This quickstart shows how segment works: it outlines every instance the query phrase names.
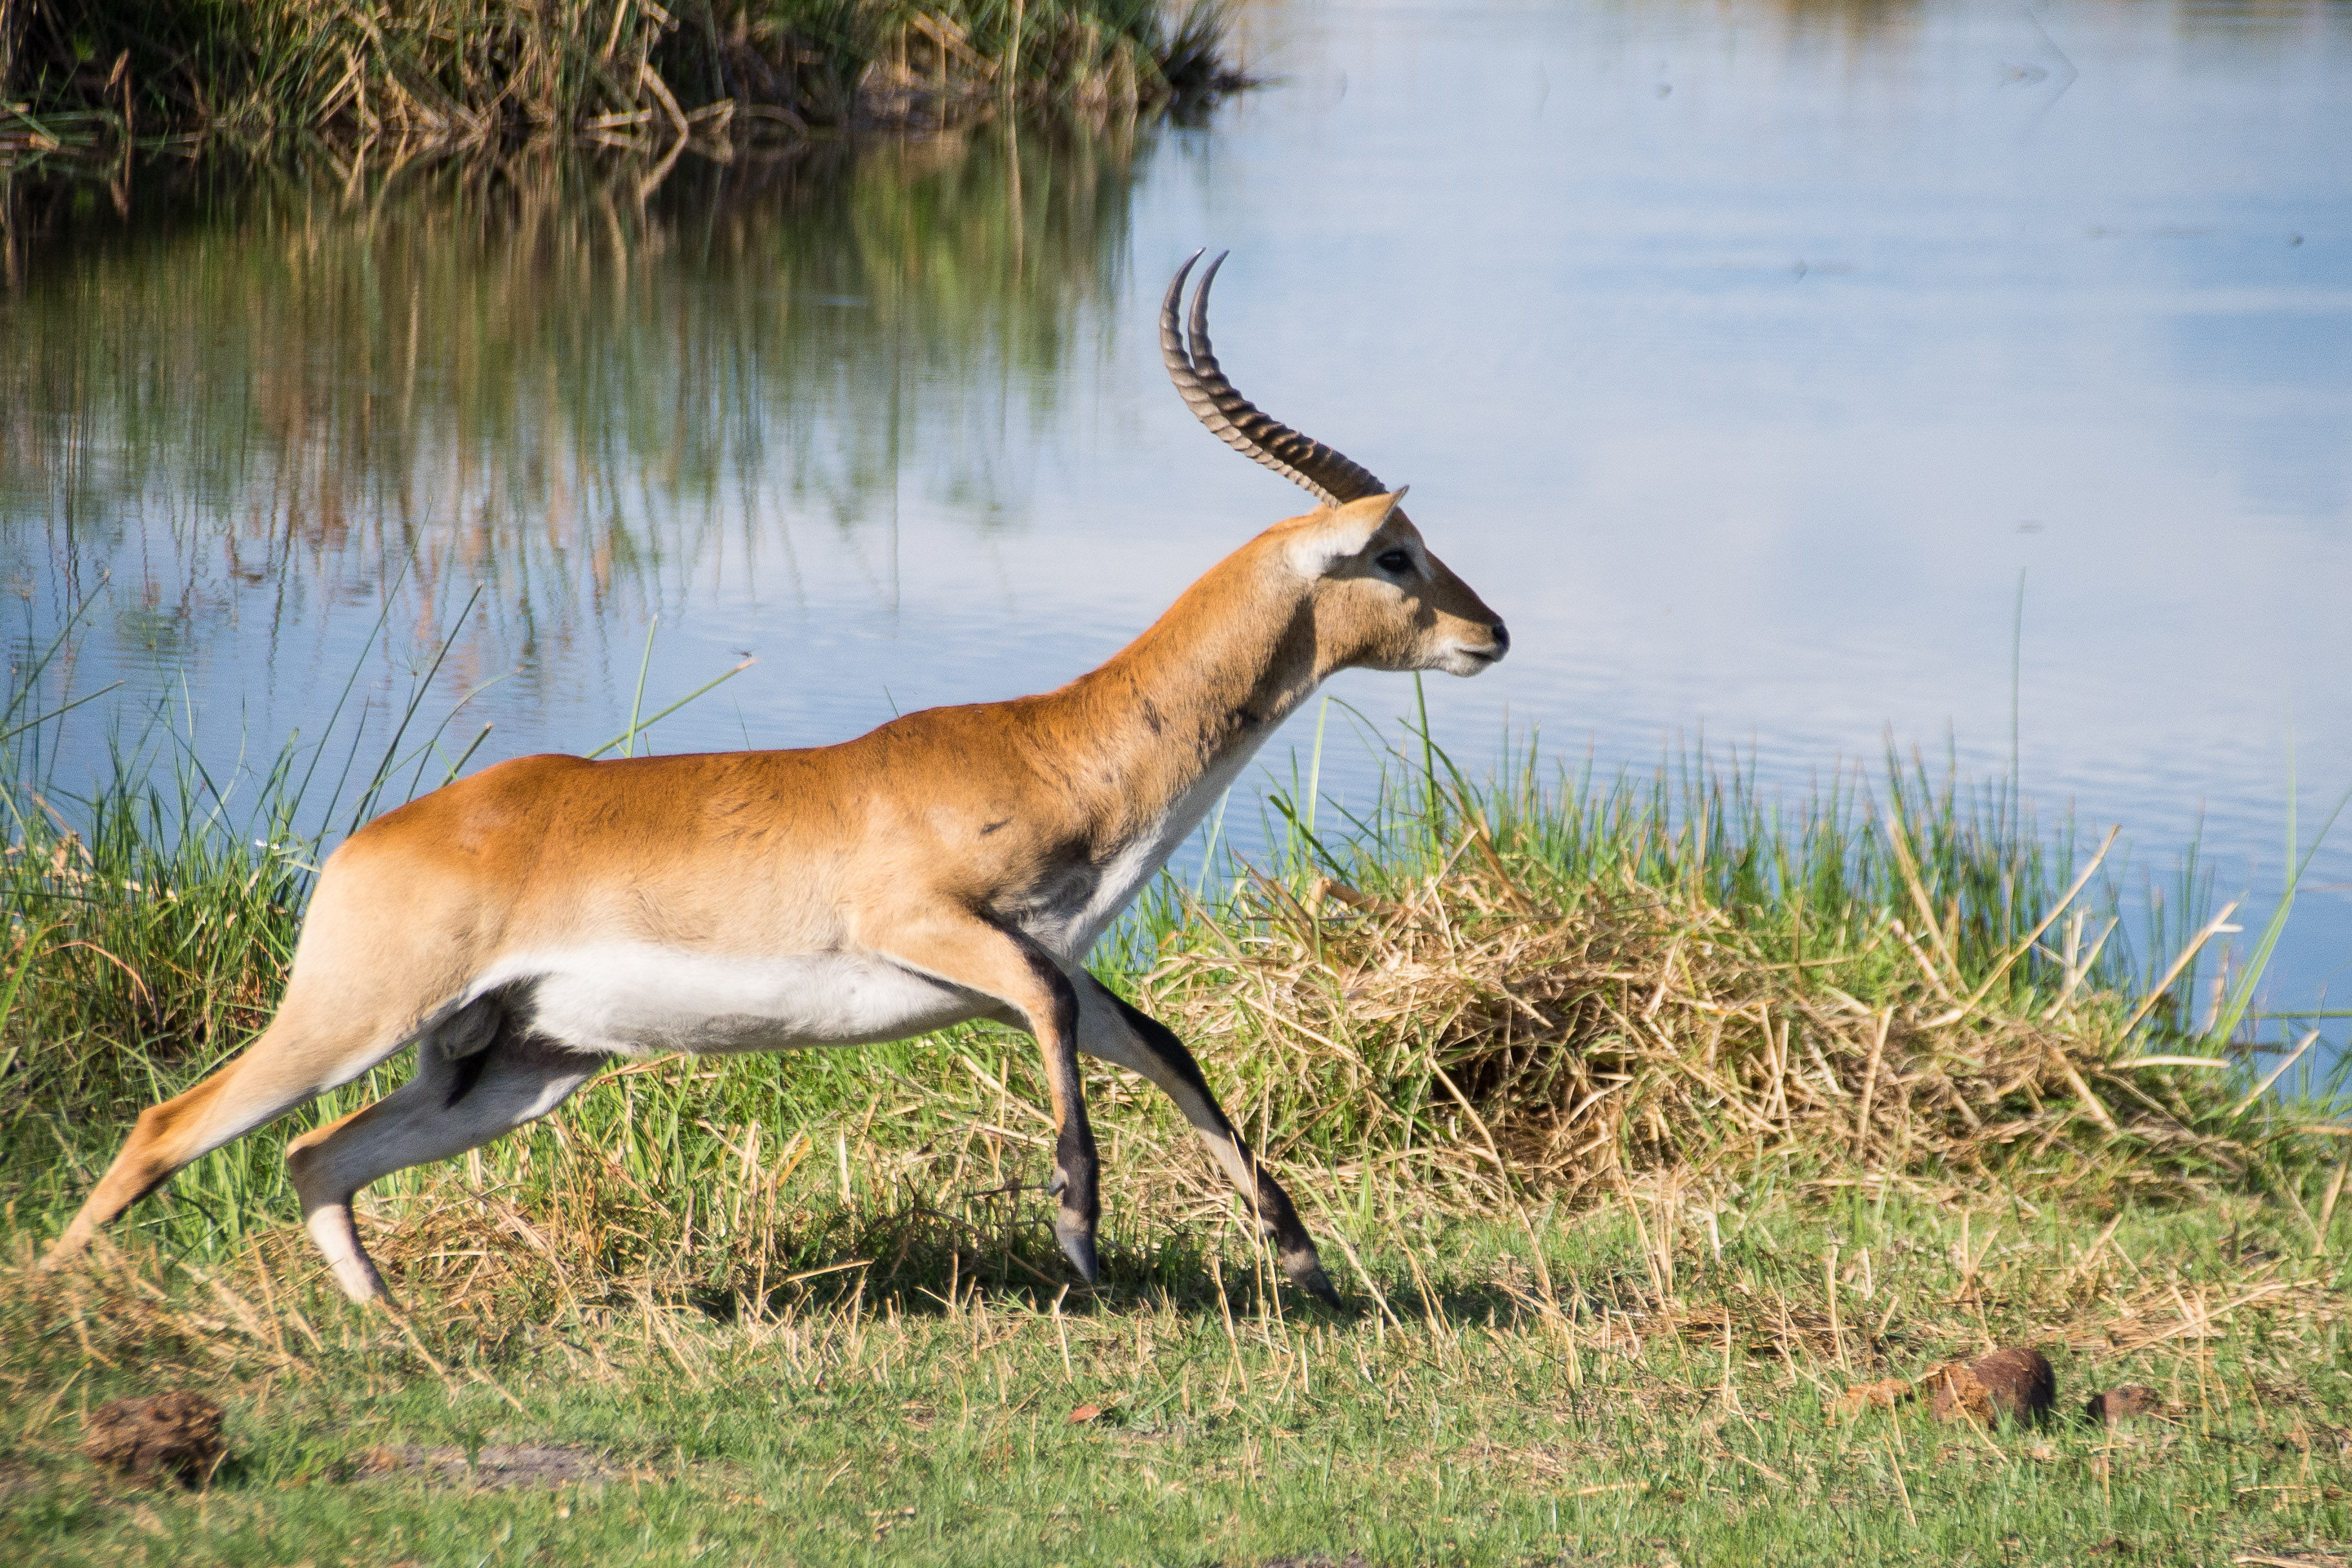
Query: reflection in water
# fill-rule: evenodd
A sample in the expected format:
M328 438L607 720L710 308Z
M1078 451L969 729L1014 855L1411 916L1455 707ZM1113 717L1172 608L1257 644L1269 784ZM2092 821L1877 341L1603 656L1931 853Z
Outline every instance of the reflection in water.
M519 641L524 677L567 678L541 643L572 644L609 608L638 622L697 571L792 570L791 527L724 528L758 512L883 531L861 544L886 594L894 568L889 528L901 487L947 490L982 521L1007 509L1013 479L986 459L1019 423L1052 417L1064 364L1118 285L1137 148L1132 138L985 132L683 170L640 201L640 170L545 154L345 175L320 163L146 174L129 216L72 186L13 192L20 277L0 356L6 549L18 582L52 617L108 571L137 573L141 608L115 623L127 653L167 671L183 657L178 628L207 627L249 639L317 622L331 605L392 603L389 622L429 636L481 589L478 634L458 649L451 678L483 673Z

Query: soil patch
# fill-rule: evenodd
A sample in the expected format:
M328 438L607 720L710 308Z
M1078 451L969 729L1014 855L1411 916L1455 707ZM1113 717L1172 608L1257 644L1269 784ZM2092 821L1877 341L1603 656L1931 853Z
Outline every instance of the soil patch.
M497 1445L481 1447L470 1458L461 1446L383 1446L369 1450L362 1461L358 1479L376 1479L398 1476L484 1490L603 1482L626 1477L630 1472L604 1461L589 1449L563 1445Z
M168 1479L193 1485L208 1479L226 1457L222 1438L225 1414L218 1403L191 1391L180 1390L152 1396L112 1400L89 1414L83 1453L94 1463L121 1477L137 1479Z

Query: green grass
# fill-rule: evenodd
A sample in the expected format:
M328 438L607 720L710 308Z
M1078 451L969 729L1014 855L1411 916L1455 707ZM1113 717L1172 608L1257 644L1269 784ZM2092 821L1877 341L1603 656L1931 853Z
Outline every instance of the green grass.
M0 97L27 105L4 131L19 150L210 131L326 134L347 141L481 142L552 132L640 142L656 150L686 137L721 140L748 128L800 134L811 125L937 125L1018 104L1105 116L1200 104L1244 83L1227 57L1228 13L1218 0L1171 13L1160 0L691 0L667 9L629 0L365 0L354 5L304 0L37 0L1 12Z
M2351 1419L2340 1264L2311 1262L2258 1205L2126 1218L2115 1230L1990 1204L1962 1217L1933 1197L1782 1190L1762 1171L1710 1195L1722 1250L1686 1225L1670 1303L1638 1263L1662 1210L1537 1216L1528 1227L1374 1214L1348 1224L1388 1309L1350 1279L1355 1305L1338 1314L1265 1295L1234 1226L1195 1227L1222 1253L1223 1301L1194 1252L1161 1285L1130 1277L1090 1296L973 1291L931 1256L894 1293L788 1292L766 1312L720 1322L690 1301L578 1300L556 1313L448 1313L414 1280L409 1325L340 1305L289 1259L210 1289L145 1257L37 1299L11 1277L0 1533L19 1562L1255 1563L1314 1552L1381 1563L1931 1563L2228 1562L2235 1552L2339 1551L2352 1538L2342 1446ZM1848 1383L1977 1353L1988 1340L2042 1342L2057 1366L2063 1418L2040 1429L1943 1427L1916 1404L1838 1425L1828 1410ZM197 1493L110 1482L72 1457L79 1411L105 1397L173 1385L208 1389L230 1406L231 1462ZM530 1443L574 1448L604 1479L560 1488L479 1491L417 1472L414 1454ZM2132 1381L2167 1396L2167 1416L2114 1433L2070 1418L2088 1392ZM1829 1333L1824 1256L1835 1243L1842 1331ZM2206 1329L2197 1313L2270 1289ZM136 1295L131 1275L170 1282L162 1301Z
M237 1050L273 1002L318 847L301 831L442 775L455 747L412 721L400 739L350 732L239 781L204 775L184 720L129 731L120 765L77 802L45 762L58 667L34 655L17 670L1 892L12 933L0 1040L0 1540L13 1561L1257 1563L1312 1552L1384 1563L1703 1561L2210 1562L2342 1545L2351 1417L2339 1250L2345 1139L2305 1132L2334 1102L2258 1096L2251 1052L2205 1067L2137 1064L2208 1049L2185 967L2168 1009L2142 1004L2172 955L2088 946L2115 910L2067 854L2004 791L1969 792L1907 764L1802 801L1696 763L1614 781L1549 771L1531 753L1475 781L1412 731L1379 798L1351 816L1306 786L1277 794L1268 861L1162 883L1097 958L1115 981L1192 1039L1217 1091L1297 1197L1349 1301L1336 1313L1279 1289L1244 1220L1164 1101L1118 1073L1088 1074L1105 1165L1105 1281L1071 1289L1046 1218L1043 1091L1026 1039L991 1026L858 1051L623 1065L520 1136L372 1188L361 1220L405 1313L346 1308L296 1229L280 1155L286 1136L388 1090L403 1062L197 1163L124 1222L88 1267L46 1276L31 1267L143 1106ZM1840 1391L1995 1343L2039 1343L2058 1365L2062 1411L2125 1381L2157 1386L2170 1408L2137 1430L1948 1428L1918 1406L1832 1422ZM227 1406L232 1459L198 1492L145 1489L104 1478L76 1455L85 1413L104 1398L184 1385ZM551 1490L469 1490L412 1461L518 1444L564 1444L598 1478Z

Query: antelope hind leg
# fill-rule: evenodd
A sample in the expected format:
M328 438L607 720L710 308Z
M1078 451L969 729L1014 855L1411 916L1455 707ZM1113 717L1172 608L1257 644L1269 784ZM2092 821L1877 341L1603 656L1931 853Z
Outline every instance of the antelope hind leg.
M99 1231L186 1165L363 1072L394 1052L405 1040L400 1028L289 998L273 1022L244 1052L190 1089L142 1113L115 1159L76 1216L42 1259L43 1268L55 1268L82 1250Z
M327 1259L339 1284L352 1300L362 1302L386 1297L383 1281L360 1242L352 1216L351 1200L360 1189L394 1171L462 1154L552 1111L599 1070L604 1058L571 1051L528 1032L510 1012L504 1012L485 1044L447 1033L420 1042L419 1070L408 1083L376 1103L295 1140L288 1151L289 1168L304 1209L306 1229Z
M1089 1054L1141 1074L1168 1094L1257 1214L1262 1232L1274 1241L1283 1270L1292 1283L1331 1304L1339 1299L1319 1260L1319 1255L1286 1192L1254 1155L1215 1100L1190 1051L1173 1031L1118 998L1087 974L1080 981L1079 1045Z

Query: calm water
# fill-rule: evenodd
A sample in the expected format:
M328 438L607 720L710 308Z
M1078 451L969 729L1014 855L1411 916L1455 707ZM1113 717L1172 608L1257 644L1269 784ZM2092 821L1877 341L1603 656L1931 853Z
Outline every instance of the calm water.
M1493 756L1508 723L1609 769L1703 737L1793 787L1895 741L1987 777L2018 760L2044 819L2125 824L2139 871L2164 877L2199 827L2221 895L2275 895L2290 776L2309 832L2352 773L2352 5L2305 4L1723 4L1279 5L1248 13L1252 60L1281 84L1222 109L1207 127L1107 139L1026 132L677 170L650 193L617 166L142 168L124 190L17 181L0 324L0 566L30 636L94 596L70 680L192 706L216 763L320 726L348 676L380 713L402 701L436 639L455 636L428 706L453 755L493 723L474 759L599 744L626 722L652 625L648 711L753 653L755 666L655 732L663 749L824 742L911 707L1044 689L1107 655L1223 552L1301 500L1195 427L1159 370L1150 313L1172 266L1198 244L1232 246L1217 311L1225 365L1257 400L1412 490L1415 518L1514 626L1512 660L1482 680L1430 687L1439 735L1467 760ZM2272 1000L2308 1008L2352 978L2352 823L2315 862ZM1382 718L1410 706L1410 685L1359 674L1339 694ZM1325 765L1329 792L1361 795L1372 765L1351 738ZM68 776L102 753L97 706L65 733Z

